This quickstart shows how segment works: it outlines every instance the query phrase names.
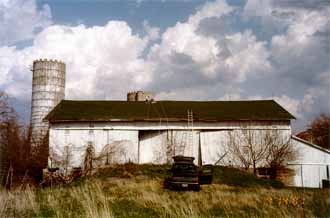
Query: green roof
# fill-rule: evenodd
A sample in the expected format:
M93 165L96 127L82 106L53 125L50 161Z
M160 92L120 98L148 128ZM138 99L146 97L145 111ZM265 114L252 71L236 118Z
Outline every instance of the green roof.
M291 114L273 100L243 101L164 101L144 102L122 101L81 101L63 100L44 118L50 122L85 121L161 121L172 121L187 120L187 111L192 109L194 121L218 121L241 120L289 120L295 118Z

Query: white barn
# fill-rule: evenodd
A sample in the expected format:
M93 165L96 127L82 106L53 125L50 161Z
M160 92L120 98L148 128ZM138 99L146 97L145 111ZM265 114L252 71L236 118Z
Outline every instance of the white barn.
M286 135L291 136L290 120L294 118L293 116L273 100L247 101L126 101L73 101L63 100L46 117L50 125L49 136L50 158L53 162L61 162L67 153L71 154L69 166L81 166L82 158L88 144L94 147L96 155L109 145L120 144L121 155L117 154L115 162L156 163L165 163L172 158L167 155L185 155L194 156L196 163L200 160L204 164L214 164L224 152L224 146L229 132L238 131L243 128L259 131L272 129L281 131ZM192 111L192 119L189 124L188 111Z
M273 100L245 101L155 101L151 100L141 101L76 101L62 100L46 117L49 123L49 167L59 167L63 169L70 169L74 167L83 167L87 147L93 148L94 155L98 160L96 164L121 163L129 162L140 163L151 163L162 164L170 162L173 155L185 155L195 157L195 164L212 164L219 163L220 158L223 165L235 164L227 151L228 134L246 129L258 132L273 130L279 131L283 137L291 138L291 119L295 118L282 107ZM308 162L319 163L308 158L307 152L315 147L302 143L297 138L293 138L296 147L300 149L304 156L295 163L289 163L294 172L293 186L320 187L321 180L328 175L323 169L329 170L329 153L318 149L314 157L317 161L321 156L326 156L319 171L322 173L317 177L313 174L314 168L303 167L303 183L301 183L301 163Z
M209 164L238 165L228 151L233 147L228 144L229 139L240 137L245 130L252 132L259 139L267 131L277 131L283 140L291 140L293 145L301 154L295 162L288 163L294 172L292 186L321 187L321 180L329 178L329 151L291 136L291 119L295 118L287 111L273 100L249 101L154 101L151 92L140 91L127 93L127 101L71 101L65 100L65 64L61 61L41 59L33 62L32 100L31 105L31 142L33 149L39 148L48 141L49 149L49 167L58 167L62 170L69 170L75 167L84 167L86 153L93 155L95 164L123 163L127 162L142 163L169 163L174 155L181 155L194 156L196 164Z

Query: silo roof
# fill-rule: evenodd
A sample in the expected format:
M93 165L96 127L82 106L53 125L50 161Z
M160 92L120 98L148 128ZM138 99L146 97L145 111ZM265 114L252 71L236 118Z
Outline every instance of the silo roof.
M187 111L190 110L193 112L193 121L218 121L253 120L290 120L296 118L274 100L233 101L155 101L151 102L125 101L100 101L96 100L90 101L63 100L44 118L52 123L57 122L88 121L161 121L187 121Z

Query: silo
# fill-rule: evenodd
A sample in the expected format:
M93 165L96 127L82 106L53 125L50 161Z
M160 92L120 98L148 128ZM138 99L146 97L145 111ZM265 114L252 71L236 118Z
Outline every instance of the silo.
M33 62L33 66L32 73L33 71L32 88L31 117L31 143L32 149L39 148L40 150L39 146L43 145L48 132L49 126L48 122L44 122L43 120L48 113L65 97L65 65L63 62L55 60L40 59Z
M132 91L134 92L128 92L127 95L127 101L135 101L136 99L136 92Z
M153 100L153 94L151 92L145 91L135 91L127 93L127 101L148 101Z

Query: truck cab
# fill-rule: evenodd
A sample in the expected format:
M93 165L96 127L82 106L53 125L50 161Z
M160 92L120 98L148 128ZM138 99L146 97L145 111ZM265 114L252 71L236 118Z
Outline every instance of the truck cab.
M170 177L165 179L164 183L164 187L170 189L179 189L177 190L185 189L197 191L200 191L199 174L200 176L198 167L194 165L193 160L194 162L194 157L177 156L173 156L174 162L170 170L171 174L171 176Z

